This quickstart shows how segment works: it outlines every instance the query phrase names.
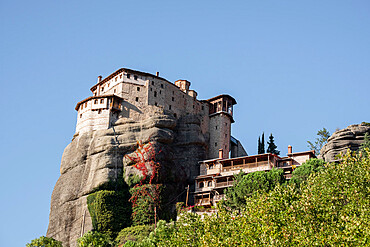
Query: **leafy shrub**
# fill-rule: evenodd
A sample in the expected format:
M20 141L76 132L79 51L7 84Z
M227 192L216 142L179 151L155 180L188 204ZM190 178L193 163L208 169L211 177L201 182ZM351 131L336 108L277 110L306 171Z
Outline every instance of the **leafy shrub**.
M132 241L141 242L144 238L148 237L150 233L154 230L154 225L136 225L138 226L133 226L122 229L119 233L116 239L116 242L120 244L126 243L128 241Z
M94 229L100 232L109 234L113 239L121 229L130 225L130 221L131 207L128 201L128 196L122 191L113 191L101 190L89 195L87 199L88 207L90 214L92 218L92 222Z
M90 232L85 233L83 237L79 238L78 237L77 243L78 241L78 247L112 247L114 246L112 241L109 235L107 234L102 233L94 231L95 232L90 231Z
M326 162L320 159L312 158L311 158L293 171L292 176L290 183L296 184L299 188L299 185L307 180L310 175L320 171L325 167Z
M26 244L26 247L62 247L62 242L61 242L49 237L42 236L39 238L35 239L31 241L31 243Z

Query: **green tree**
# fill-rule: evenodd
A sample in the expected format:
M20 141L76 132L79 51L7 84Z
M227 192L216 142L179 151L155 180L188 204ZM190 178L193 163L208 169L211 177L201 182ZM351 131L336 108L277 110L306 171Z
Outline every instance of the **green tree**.
M26 247L62 247L62 242L61 242L49 237L42 236L39 238L35 239L31 241L31 243L26 244Z
M268 144L267 153L270 153L278 155L281 153L279 152L281 151L277 150L277 147L274 142L274 138L272 134L272 132L269 137L269 141L266 143Z
M316 139L313 144L311 141L307 141L308 145L308 146L311 150L315 150L316 155L319 155L322 147L327 141L330 136L329 130L328 132L325 127L323 129L318 131L317 134L318 137Z
M251 173L245 174L242 170L234 176L234 185L226 190L225 196L226 196L225 206L236 209L239 209L245 206L247 198L256 192L267 192L273 189L277 184L281 184L285 182L282 169L277 169L273 168L271 171L267 172L263 171L259 171Z
M292 176L290 183L296 184L298 186L309 178L310 175L322 170L325 166L326 162L320 159L312 158L311 158L293 171Z
M77 239L78 245L78 247L112 247L115 245L114 244L109 235L95 231L91 231L86 233L82 237Z
M258 140L258 154L264 154L265 152L265 143L264 138L264 134L263 132L262 137L259 137Z

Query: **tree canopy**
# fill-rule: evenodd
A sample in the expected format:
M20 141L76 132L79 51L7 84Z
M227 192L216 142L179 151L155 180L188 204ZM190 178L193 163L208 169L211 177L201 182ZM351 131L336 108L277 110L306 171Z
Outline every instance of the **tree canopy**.
M280 155L280 151L276 149L278 148L277 147L274 141L274 136L273 138L272 132L269 137L269 141L266 143L268 144L267 153L276 154L276 155Z
M325 128L322 129L317 132L317 137L313 144L311 141L307 141L308 145L308 148L312 149L310 150L315 150L316 155L319 155L322 147L327 141L330 136L330 132Z

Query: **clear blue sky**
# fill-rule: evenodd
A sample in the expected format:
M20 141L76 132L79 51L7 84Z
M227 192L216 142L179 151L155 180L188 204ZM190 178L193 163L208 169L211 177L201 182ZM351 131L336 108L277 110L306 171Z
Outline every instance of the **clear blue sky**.
M232 95L238 102L234 109L236 121L233 125L233 135L242 141L249 154L256 154L258 136L263 132L274 134L278 148L285 154L288 145L292 145L294 151L303 151L307 149L306 141L314 139L317 131L325 126L332 134L335 129L370 120L369 106L370 102L370 1L364 1L214 1L10 1L0 0L0 34L1 132L1 163L0 246L23 246L32 239L46 234L51 194L59 175L60 160L64 149L74 135L76 119L75 103L91 95L89 89L96 81L98 75L105 77L119 68L126 67L151 73L159 71L161 76L171 81L186 79L192 82L192 88L197 91L200 99L206 99L224 93Z

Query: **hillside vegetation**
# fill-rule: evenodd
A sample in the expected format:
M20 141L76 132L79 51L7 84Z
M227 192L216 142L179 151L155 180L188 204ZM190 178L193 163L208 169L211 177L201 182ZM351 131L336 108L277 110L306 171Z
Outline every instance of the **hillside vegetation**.
M238 175L236 185L228 191L229 202L221 203L218 213L203 218L193 213L182 213L176 222L159 221L153 232L150 226L136 226L123 229L114 242L108 235L103 235L96 232L86 234L79 241L79 246L247 246L370 246L370 150L366 146L358 153L348 153L340 158L340 163L332 163L328 164L316 159L311 160L294 171L292 181L284 182L281 178L281 174L277 171L265 176L261 174L247 175ZM94 241L99 245L88 245ZM262 182L252 182L259 178ZM240 191L246 192L243 197Z

